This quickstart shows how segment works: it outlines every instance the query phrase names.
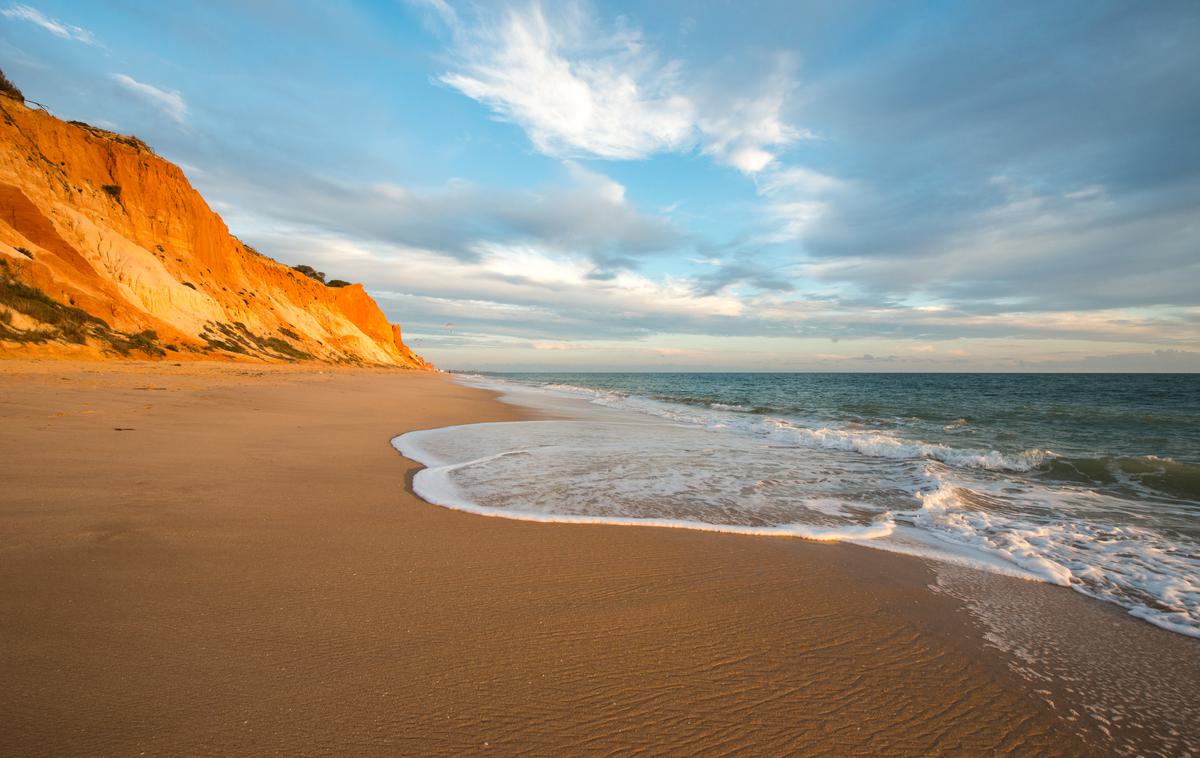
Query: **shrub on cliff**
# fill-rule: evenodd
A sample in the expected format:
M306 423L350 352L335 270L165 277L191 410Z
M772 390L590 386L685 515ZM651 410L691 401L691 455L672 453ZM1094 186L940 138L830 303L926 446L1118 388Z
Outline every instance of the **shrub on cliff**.
M133 334L128 334L111 329L105 321L79 308L59 302L41 290L17 279L22 267L10 265L6 259L0 259L0 304L6 308L0 322L0 339L16 342L42 343L56 341L80 345L87 344L89 339L97 340L120 355L127 355L132 351L139 351L151 356L160 356L165 353L158 345L158 336L152 329ZM18 312L39 324L26 330L12 327L12 312Z
M78 308L62 304L50 297L41 290L19 281L16 277L19 273L19 267L11 267L7 260L0 259L0 304L42 323L57 326L66 324L75 325L93 324L107 326L105 322Z
M126 145L140 151L146 151L154 154L153 149L146 143L138 137L131 135L124 135L114 132L96 127L85 122L77 120L71 120L66 123L79 127L87 131L94 136Z
M327 286L331 287L338 288L349 286L351 283L347 281L338 279L334 279L327 282Z
M325 284L326 273L318 271L312 267L304 264L300 264L292 267L295 271L303 274L308 277Z
M144 331L129 335L126 341L127 346L129 350L138 350L149 355L156 355L161 356L164 352L157 346L158 336L155 330L144 330Z
M22 102L26 101L23 94L4 74L0 69L0 94Z

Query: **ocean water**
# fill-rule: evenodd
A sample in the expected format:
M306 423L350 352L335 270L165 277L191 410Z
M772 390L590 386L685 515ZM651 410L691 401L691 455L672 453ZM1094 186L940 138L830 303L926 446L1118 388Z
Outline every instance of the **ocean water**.
M430 502L492 516L548 521L582 521L702 529L852 542L886 550L917 554L1073 588L1173 632L1200 637L1200 375L648 374L555 374L476 374L459 380L499 390L510 400L552 414L561 420L472 425L411 433L395 439L400 452L428 466L413 481L417 493Z

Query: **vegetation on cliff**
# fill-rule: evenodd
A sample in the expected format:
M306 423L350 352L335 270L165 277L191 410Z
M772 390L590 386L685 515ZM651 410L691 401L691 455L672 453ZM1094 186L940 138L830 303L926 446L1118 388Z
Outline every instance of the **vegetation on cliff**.
M0 71L0 95L1 95L24 102L25 99L21 90L6 77L2 71Z
M22 343L43 344L56 341L78 345L97 344L103 349L119 356L128 356L135 351L149 357L161 357L166 353L158 342L158 336L152 329L130 334L112 330L105 321L78 308L58 302L37 288L24 284L17 279L19 268L0 258L0 340Z

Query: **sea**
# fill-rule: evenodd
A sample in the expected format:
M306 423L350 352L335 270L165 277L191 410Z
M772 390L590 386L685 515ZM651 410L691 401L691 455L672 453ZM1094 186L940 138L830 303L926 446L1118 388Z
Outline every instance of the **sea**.
M413 480L416 493L432 503L485 515L536 521L591 522L695 529L854 543L1071 588L1172 632L1200 638L1200 375L705 373L487 373L457 375L457 381L498 391L506 401L532 408L545 420L470 425L414 432L395 438L397 450L427 466Z

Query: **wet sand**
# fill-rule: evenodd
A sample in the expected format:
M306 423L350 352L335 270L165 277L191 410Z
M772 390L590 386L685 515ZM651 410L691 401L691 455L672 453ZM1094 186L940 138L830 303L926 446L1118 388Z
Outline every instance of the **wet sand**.
M961 599L929 588L938 579L925 561L851 546L671 530L522 523L474 516L427 505L407 489L417 465L397 455L388 442L404 430L519 418L520 410L439 376L358 370L296 369L224 364L84 364L0 360L0 724L0 755L309 754L410 755L519 754L1085 755L1097 750L984 636L986 630Z

